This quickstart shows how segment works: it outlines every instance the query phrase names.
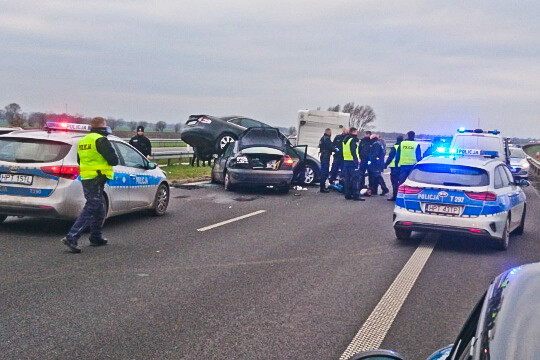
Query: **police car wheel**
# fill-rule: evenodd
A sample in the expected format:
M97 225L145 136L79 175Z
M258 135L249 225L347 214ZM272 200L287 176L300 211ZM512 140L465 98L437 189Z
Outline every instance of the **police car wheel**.
M0 215L0 224L4 222L6 220L7 216L8 215Z
M161 184L158 188L158 189L155 196L154 205L152 212L154 215L159 216L164 215L167 209L169 201L169 189L166 184Z
M497 238L496 245L498 250L506 250L508 249L510 234L510 217L508 217L506 221L505 226L503 232L502 238L498 239Z
M410 240L411 234L412 232L409 230L407 230L395 229L395 233L398 240L405 241Z
M515 229L513 233L517 235L522 235L524 232L525 223L526 215L526 204L524 204L524 208L520 223L520 225Z

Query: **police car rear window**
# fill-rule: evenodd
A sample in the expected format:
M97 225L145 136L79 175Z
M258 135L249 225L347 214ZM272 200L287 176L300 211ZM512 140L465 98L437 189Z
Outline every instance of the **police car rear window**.
M466 166L441 164L418 164L413 170L409 176L410 180L421 183L434 185L457 186L473 187L480 186L485 186L489 185L489 178L488 173L484 170L479 168Z
M4 161L18 163L41 163L54 162L63 159L68 153L72 145L65 143L47 140L20 138L8 138L4 137L0 139L0 161Z

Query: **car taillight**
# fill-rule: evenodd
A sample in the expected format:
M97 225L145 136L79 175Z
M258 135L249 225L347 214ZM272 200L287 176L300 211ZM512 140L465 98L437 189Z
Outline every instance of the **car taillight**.
M497 195L495 193L491 192L465 192L466 196L473 200L486 201L494 201L497 199Z
M293 159L289 156L286 156L284 160L284 164L288 166L292 166L294 163Z
M420 193L423 189L424 188L413 187L405 185L401 185L398 189L398 193L407 194L416 194Z
M47 174L68 179L73 180L77 179L80 174L80 170L79 166L64 166L59 165L55 166L49 166L41 167L41 171Z

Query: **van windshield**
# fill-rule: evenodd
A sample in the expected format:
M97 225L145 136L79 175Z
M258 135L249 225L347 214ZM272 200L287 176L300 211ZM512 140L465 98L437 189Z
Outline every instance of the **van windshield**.
M474 187L481 186L485 186L489 185L489 178L488 173L484 170L479 168L466 166L441 164L419 164L414 168L409 176L410 180L421 183L433 185L458 186Z
M68 153L71 148L70 144L55 141L23 138L10 138L2 137L0 140L0 160L3 161L18 163L39 163L54 162L63 159Z

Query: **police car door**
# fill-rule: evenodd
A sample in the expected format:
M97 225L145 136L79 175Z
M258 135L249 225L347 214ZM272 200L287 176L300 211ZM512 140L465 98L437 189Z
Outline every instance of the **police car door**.
M128 174L127 186L129 199L129 208L132 209L146 207L153 202L156 190L156 179L149 173L148 166L148 162L143 155L129 145L119 142L114 142L120 156L122 165L122 170Z
M114 179L108 182L108 188L111 195L111 203L110 205L113 212L124 212L130 208L130 186L131 180L129 167L125 166L123 158L118 147L119 141L111 141L116 151L119 160L119 164L113 168L114 172Z
M506 178L510 188L509 198L512 210L512 216L511 218L512 226L515 227L519 226L523 212L524 208L525 195L521 188L515 184L514 178L511 172L507 166L502 166L503 173L506 175Z
M505 166L501 165L495 168L494 177L494 188L497 196L500 200L503 210L512 212L510 228L513 228L517 219L520 220L520 216L513 209L516 205L515 200L515 191L512 187L512 185L507 176L504 170Z

